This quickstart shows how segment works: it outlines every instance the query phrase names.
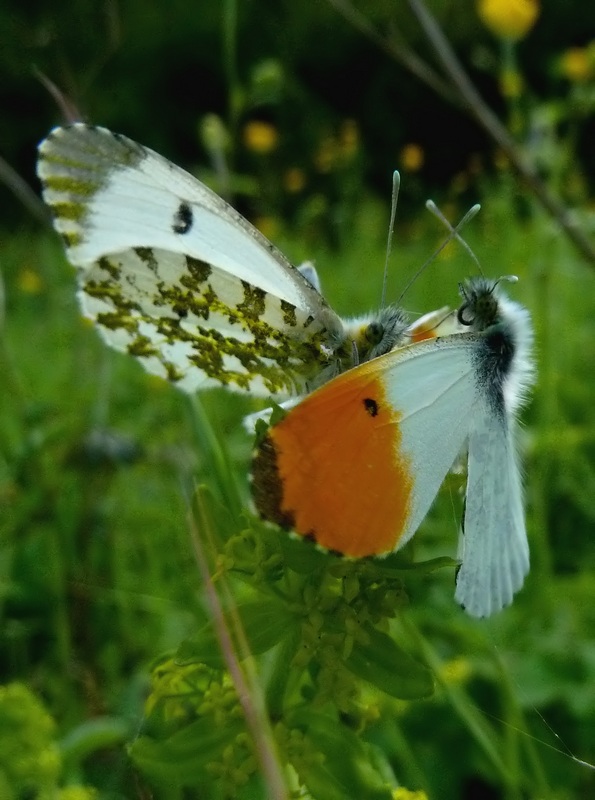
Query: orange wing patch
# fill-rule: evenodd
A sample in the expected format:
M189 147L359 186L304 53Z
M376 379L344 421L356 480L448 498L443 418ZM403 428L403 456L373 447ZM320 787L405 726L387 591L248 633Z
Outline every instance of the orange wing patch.
M419 318L416 322L411 325L409 329L410 343L417 343L456 332L455 319L448 306L443 307L428 313Z
M409 517L413 485L411 465L401 449L400 415L388 403L382 382L376 378L356 373L344 373L326 386L322 392L314 392L297 406L279 423L271 428L255 456L253 470L253 490L256 506L262 516L313 540L322 547L353 557L385 554L396 549Z

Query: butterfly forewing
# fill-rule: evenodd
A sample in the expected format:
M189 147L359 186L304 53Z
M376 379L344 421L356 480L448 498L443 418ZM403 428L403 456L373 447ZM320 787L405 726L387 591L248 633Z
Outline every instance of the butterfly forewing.
M437 342L399 349L343 374L305 399L269 431L265 447L260 446L253 472L253 487L257 506L266 518L281 522L323 546L351 556L382 555L399 548L412 536L424 518L446 474L466 440L469 417L474 409L473 339L465 334L446 337Z
M168 378L188 391L211 385L225 385L259 394L292 394L301 392L326 370L335 370L334 362L352 360L342 322L308 280L242 216L200 182L149 149L105 129L79 124L54 130L40 146L38 173L44 188L44 198L55 214L55 226L65 240L69 261L79 268L80 296L84 312L98 324L108 344L137 356L148 370Z
M480 400L476 405L469 438L468 477L464 522L460 539L459 554L462 564L457 576L456 600L474 616L485 617L511 603L514 595L520 589L529 570L529 550L526 533L520 476L514 439L515 418L494 419L493 409Z

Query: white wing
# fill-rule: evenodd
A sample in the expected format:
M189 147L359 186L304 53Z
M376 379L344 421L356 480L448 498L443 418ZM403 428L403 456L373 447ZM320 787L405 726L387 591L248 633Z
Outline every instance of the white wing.
M158 248L200 259L314 314L320 309L321 296L271 243L226 202L191 175L154 152L125 137L106 129L80 124L54 129L40 146L38 174L44 185L44 200L58 211L56 226L67 240L69 261L84 268L106 255L137 247ZM61 204L67 204L71 210L62 212Z
M468 471L465 514L459 554L463 564L458 572L455 598L473 616L486 617L510 604L529 570L529 551L525 527L521 482L512 428L515 419L504 412L496 414L488 402L478 402L473 418L469 442Z
M44 187L44 200L54 209L55 226L65 239L69 260L80 269L80 297L84 312L97 322L108 344L137 356L148 370L172 380L186 390L217 384L261 394L291 394L299 392L344 354L337 353L345 338L343 324L308 280L242 216L200 182L149 149L105 129L79 124L54 130L40 146L38 172Z
M459 554L462 564L457 576L456 600L473 616L486 617L510 604L529 570L529 551L525 526L521 481L512 428L515 423L513 414L506 410L504 398L493 394L495 387L486 384L478 373L476 352L482 336L470 335L447 337L427 346L427 355L412 359L412 373L407 384L406 366L401 364L395 371L393 395L396 407L401 409L402 449L410 453L415 477L412 511L401 541L406 542L421 523L446 473L466 441L468 448L468 468L464 522ZM416 375L417 368L431 374Z
M408 461L412 484L412 493L406 525L400 537L398 547L403 546L414 534L427 514L444 479L466 442L476 403L474 354L478 340L473 334L450 335L435 341L409 347L378 359L387 363L392 356L394 364L388 367L386 379L387 398L397 413L400 436L399 450Z

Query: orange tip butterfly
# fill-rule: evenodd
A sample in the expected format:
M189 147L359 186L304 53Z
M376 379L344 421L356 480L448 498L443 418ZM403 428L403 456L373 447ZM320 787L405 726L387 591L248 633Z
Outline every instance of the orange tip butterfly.
M417 530L428 511L443 480L462 450L467 449L467 483L465 509L458 555L461 563L456 580L456 600L473 616L486 617L508 605L522 585L530 564L515 438L516 416L533 381L532 328L528 310L504 296L498 282L475 278L460 286L463 302L458 311L458 323L465 331L396 349L340 375L305 398L269 431L258 447L253 464L253 496L260 515L317 542L320 546L351 557L382 556L401 548Z
M135 356L149 372L164 377L187 392L218 385L262 396L288 397L303 394L350 367L390 351L395 346L435 335L427 317L410 326L401 310L391 305L373 315L343 322L322 297L315 270L309 263L298 269L233 208L194 177L138 143L103 128L76 124L54 129L39 146L38 175L42 183L44 200L53 210L55 228L62 235L70 262L78 269L80 302L84 314L95 322L108 345Z

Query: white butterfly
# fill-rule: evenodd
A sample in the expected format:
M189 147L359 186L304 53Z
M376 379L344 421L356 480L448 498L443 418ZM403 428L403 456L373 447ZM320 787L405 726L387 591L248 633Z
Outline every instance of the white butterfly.
M468 472L464 520L459 552L462 563L457 576L456 598L473 616L488 616L511 602L529 569L529 553L525 527L521 483L515 445L515 417L533 380L532 329L528 311L503 295L497 283L475 278L462 287L463 303L458 312L458 323L471 332L450 335L394 350L336 377L301 401L278 423L270 427L255 456L253 468L253 492L256 505L263 517L316 541L321 546L352 557L383 555L401 548L414 534L426 515L443 480L464 447L468 449Z
M389 306L375 315L347 321L341 320L320 295L316 273L309 264L297 269L241 215L198 180L149 149L103 128L77 124L53 130L39 147L38 174L42 182L44 200L53 210L55 227L63 237L70 262L79 269L80 300L84 314L96 322L107 344L136 356L148 371L166 378L188 392L218 384L259 395L288 396L302 394L348 368L388 351L396 345L432 335L431 328L441 315L438 311L409 326L401 309Z

